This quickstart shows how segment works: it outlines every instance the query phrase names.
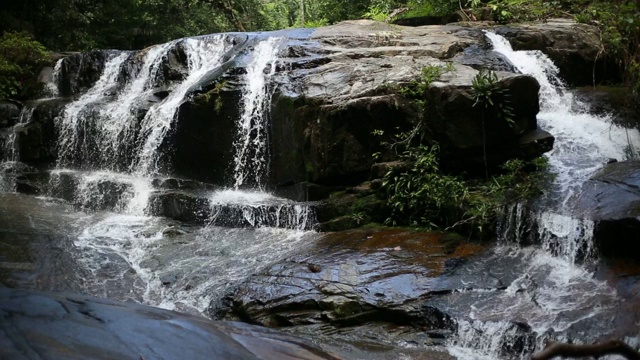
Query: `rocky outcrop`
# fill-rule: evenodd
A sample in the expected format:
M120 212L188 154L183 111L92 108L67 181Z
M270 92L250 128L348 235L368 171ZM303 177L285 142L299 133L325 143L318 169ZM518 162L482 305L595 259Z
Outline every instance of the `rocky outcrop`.
M0 288L0 341L3 345L2 353L4 358L19 359L32 359L43 355L48 359L85 359L98 357L104 359L213 359L337 359L339 358L301 339L264 328L238 323L213 322L203 318L135 304L121 303L79 295L64 295L6 288Z
M394 134L411 129L424 119L426 126L426 141L438 142L450 157L446 160L464 167L475 166L482 151L481 112L473 107L471 83L478 71L461 63L465 58L458 56L465 49L483 40L481 31L457 26L438 26L406 28L363 20L349 22L318 29L310 37L318 43L303 49L306 57L325 57L329 61L291 76L300 83L289 93L278 96L272 113L273 131L273 162L271 175L274 183L305 180L328 185L357 183L367 179L373 162L372 153L381 152L389 161L393 158L380 143L392 139ZM553 140L548 134L538 138L540 146L523 150L524 138L540 132L536 125L538 87L535 80L526 76L503 73L498 86L512 92L516 111L516 126L510 127L504 122L487 119L489 161L494 164L525 153L530 157L549 150ZM399 94L401 88L420 79L422 68L439 65L444 73L426 92L423 106ZM507 63L493 58L482 65ZM374 136L374 132L386 134L386 138Z
M455 345L490 353L492 358L524 357L533 352L537 344L552 339L581 339L585 341L596 341L610 337L636 336L637 330L635 311L638 283L637 266L619 269L602 264L597 276L607 279L611 287L600 287L590 278L571 277L571 286L585 289L589 296L577 298L581 307L559 307L558 298L547 294L557 290L557 276L567 276L540 259L536 251L511 252L504 249L485 249L486 245L469 243L442 235L398 230L375 230L371 229L327 234L309 249L254 274L232 291L222 304L215 303L209 308L213 317L236 319L320 338L330 336L334 339L357 337L375 341L381 345L392 343L410 343L422 348L455 339ZM624 296L624 301L611 293L613 287ZM603 310L593 313L593 306ZM629 278L620 277L622 273L628 274Z
M640 252L640 241L638 237L640 230L640 161L626 161L609 164L584 184L578 203L578 213L582 216L595 221L594 237L602 255L631 258L638 260Z
M273 90L269 128L270 162L268 185L272 188L302 183L326 186L349 186L368 180L374 153L380 153L382 162L395 160L395 155L380 143L392 140L395 134L412 129L421 121L425 125L422 137L426 143L440 143L445 167L468 171L484 166L485 157L491 168L512 157L531 158L549 150L554 139L536 127L537 85L532 78L518 74L506 60L491 51L479 27L447 25L405 27L366 20L346 22L313 30L286 30L275 33L255 35L232 34L226 39L236 45L223 59L224 63L191 87L160 149L168 165L160 167L173 175L227 186L231 180L228 175L233 159L233 146L246 65L239 54L267 36L284 37L276 71L269 88ZM592 61L599 48L594 27L565 21L553 21L549 23L496 28L498 32L510 37L516 48L541 48L559 62L562 72L571 75L574 70L582 74L593 73L580 68L579 63ZM46 113L17 129L21 160L28 162L51 162L55 160L55 128L52 120L62 109L61 103L43 102L34 112ZM77 96L97 81L107 59L115 55L112 51L95 51L66 57L61 66L60 90L61 96ZM510 93L514 116L512 125L474 107L471 84L480 67L499 71L498 88ZM142 100L132 122L137 124L148 109L169 94L174 83L184 78L187 66L183 42L177 41L168 51L161 63L147 100ZM403 94L403 88L419 80L424 67L442 67L443 73L424 93L414 97ZM127 80L139 71L145 50L131 54L120 71L119 79ZM131 150L140 144L129 144Z

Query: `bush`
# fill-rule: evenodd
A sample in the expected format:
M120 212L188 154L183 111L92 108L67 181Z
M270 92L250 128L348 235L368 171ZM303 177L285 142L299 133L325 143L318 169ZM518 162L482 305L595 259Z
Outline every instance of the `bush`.
M39 71L48 61L48 53L42 44L32 39L28 33L24 32L5 32L0 39L0 98L18 97L25 96L31 82L35 79Z

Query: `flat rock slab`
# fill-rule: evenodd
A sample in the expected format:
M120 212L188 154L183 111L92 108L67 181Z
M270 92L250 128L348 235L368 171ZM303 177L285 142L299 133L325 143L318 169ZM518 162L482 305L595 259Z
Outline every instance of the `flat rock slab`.
M215 322L202 318L135 304L121 303L78 295L61 295L6 288L0 288L0 358L9 359L166 359L338 359L303 340L271 330L240 323Z
M351 231L328 234L309 252L294 256L250 277L230 298L230 311L241 319L268 326L281 326L327 324L338 326L346 326L372 322L382 322L400 325L417 325L426 329L450 329L448 317L434 308L423 308L422 302L433 295L463 287L461 281L445 276L448 272L464 262L470 256L485 249L482 245L463 243L438 234L393 229L389 230Z

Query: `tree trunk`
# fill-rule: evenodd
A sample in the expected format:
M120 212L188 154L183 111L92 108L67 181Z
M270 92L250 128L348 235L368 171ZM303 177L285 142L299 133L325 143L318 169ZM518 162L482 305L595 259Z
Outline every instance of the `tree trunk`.
M305 18L306 8L305 0L300 0L300 23L301 27L305 27L306 22Z

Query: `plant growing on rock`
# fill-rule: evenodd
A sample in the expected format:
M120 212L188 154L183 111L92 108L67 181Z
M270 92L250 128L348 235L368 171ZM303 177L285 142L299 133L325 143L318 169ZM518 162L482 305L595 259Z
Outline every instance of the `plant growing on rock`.
M487 161L486 140L486 119L491 113L499 120L503 120L512 126L514 124L513 115L513 110L510 103L510 95L506 89L499 86L498 82L498 78L495 72L491 71L480 70L472 81L472 95L474 99L473 107L481 107L483 147L483 156L485 168L485 175L487 180L489 177Z

